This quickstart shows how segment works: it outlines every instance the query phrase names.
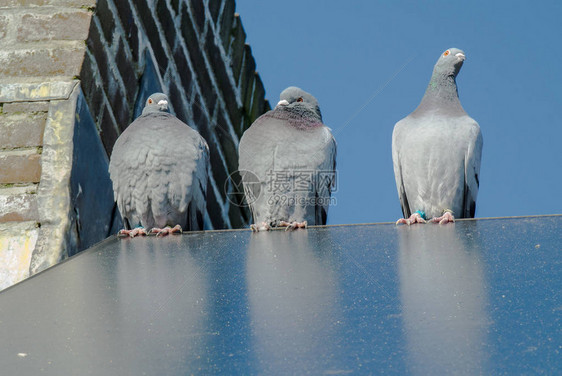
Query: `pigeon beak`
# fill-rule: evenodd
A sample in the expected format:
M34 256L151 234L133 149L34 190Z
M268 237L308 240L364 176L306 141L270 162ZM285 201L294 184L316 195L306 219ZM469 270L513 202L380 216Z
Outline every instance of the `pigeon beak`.
M464 61L466 59L465 55L462 53L458 53L455 55L459 60Z
M164 100L160 100L158 103L158 106L159 104L161 110L167 110L168 108L168 101Z
M289 105L289 102L286 100L280 100L277 105L278 106L285 106Z

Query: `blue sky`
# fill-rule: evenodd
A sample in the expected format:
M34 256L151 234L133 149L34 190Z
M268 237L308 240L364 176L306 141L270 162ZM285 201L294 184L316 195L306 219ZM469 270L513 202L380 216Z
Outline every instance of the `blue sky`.
M240 15L269 100L274 106L282 89L292 85L298 86L314 95L319 101L325 124L332 129L338 144L337 168L339 180L335 206L330 208L328 223L333 224L395 221L401 214L392 168L391 139L394 124L417 107L425 91L434 65L441 53L452 46L465 50L467 58L457 79L460 100L467 113L480 124L484 140L481 174L476 217L489 217L562 213L562 42L562 2L557 0L535 2L527 1L367 1L285 1L237 0L237 11Z

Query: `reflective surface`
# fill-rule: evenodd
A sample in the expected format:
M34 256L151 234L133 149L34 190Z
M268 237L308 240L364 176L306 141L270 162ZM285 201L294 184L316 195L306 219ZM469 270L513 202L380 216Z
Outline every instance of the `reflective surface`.
M454 374L555 374L562 368L560 319L562 312L561 298L562 216L466 220L447 225L395 226L391 224L322 227L286 233L282 231L252 234L249 230L197 233L161 238L109 239L55 267L0 293L0 367L5 375L68 374L120 375L251 374L404 374L421 375Z

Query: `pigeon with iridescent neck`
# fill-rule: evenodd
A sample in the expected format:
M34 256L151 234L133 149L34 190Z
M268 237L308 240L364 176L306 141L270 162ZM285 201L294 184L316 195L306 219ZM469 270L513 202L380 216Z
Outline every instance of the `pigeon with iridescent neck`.
M239 169L244 185L245 195L253 216L254 223L251 227L253 231L267 230L273 227L283 227L287 229L304 228L308 225L322 225L326 223L332 190L335 184L336 143L329 128L324 125L317 100L310 94L296 87L289 87L281 93L279 102L275 108L258 118L242 136L239 146Z
M458 96L456 78L465 60L465 54L461 49L451 48L442 53L437 62L425 94L416 110L395 125L392 140L392 154L396 184L404 218L399 219L397 223L411 224L425 222L426 218L439 223L454 222L454 218L473 218L475 214L476 200L479 187L479 175L483 140L478 123L465 113Z
M184 230L198 230L203 228L203 218L206 206L206 194L209 159L209 150L206 142L198 133L169 112L167 95L160 93L154 93L147 100L141 115L127 127L117 140L114 146L109 166L110 177L113 184L114 196L126 228L118 232L120 236L134 236L147 234L166 235L172 233L180 233Z

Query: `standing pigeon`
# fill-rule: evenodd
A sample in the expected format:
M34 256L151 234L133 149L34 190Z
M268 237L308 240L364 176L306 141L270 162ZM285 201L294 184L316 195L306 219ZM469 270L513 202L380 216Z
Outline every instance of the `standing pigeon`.
M465 59L464 51L451 47L441 55L434 68L432 76L423 98L416 110L396 124L393 131L392 150L395 178L404 218L399 219L397 223L407 223L425 222L425 218L432 218L433 222L445 223L454 221L454 216L462 218L474 218L476 202L479 185L479 174L483 141L478 123L466 114L459 100L456 83L456 77Z
M161 93L154 93L147 100L141 115L120 135L114 146L109 166L110 177L113 183L114 196L123 219L126 229L120 231L119 235L147 235L143 228L130 229L138 224L148 229L150 234L165 235L169 233L181 232L182 228L192 230L202 229L205 208L209 158L209 150L206 142L197 132L171 114L168 109L168 97Z
M258 118L242 136L239 147L239 167L247 200L253 215L254 223L251 227L253 231L268 230L272 227L287 227L285 229L306 228L308 224L325 225L332 189L335 185L336 143L329 128L324 125L317 100L310 94L296 87L289 87L281 93L279 102L275 108Z

